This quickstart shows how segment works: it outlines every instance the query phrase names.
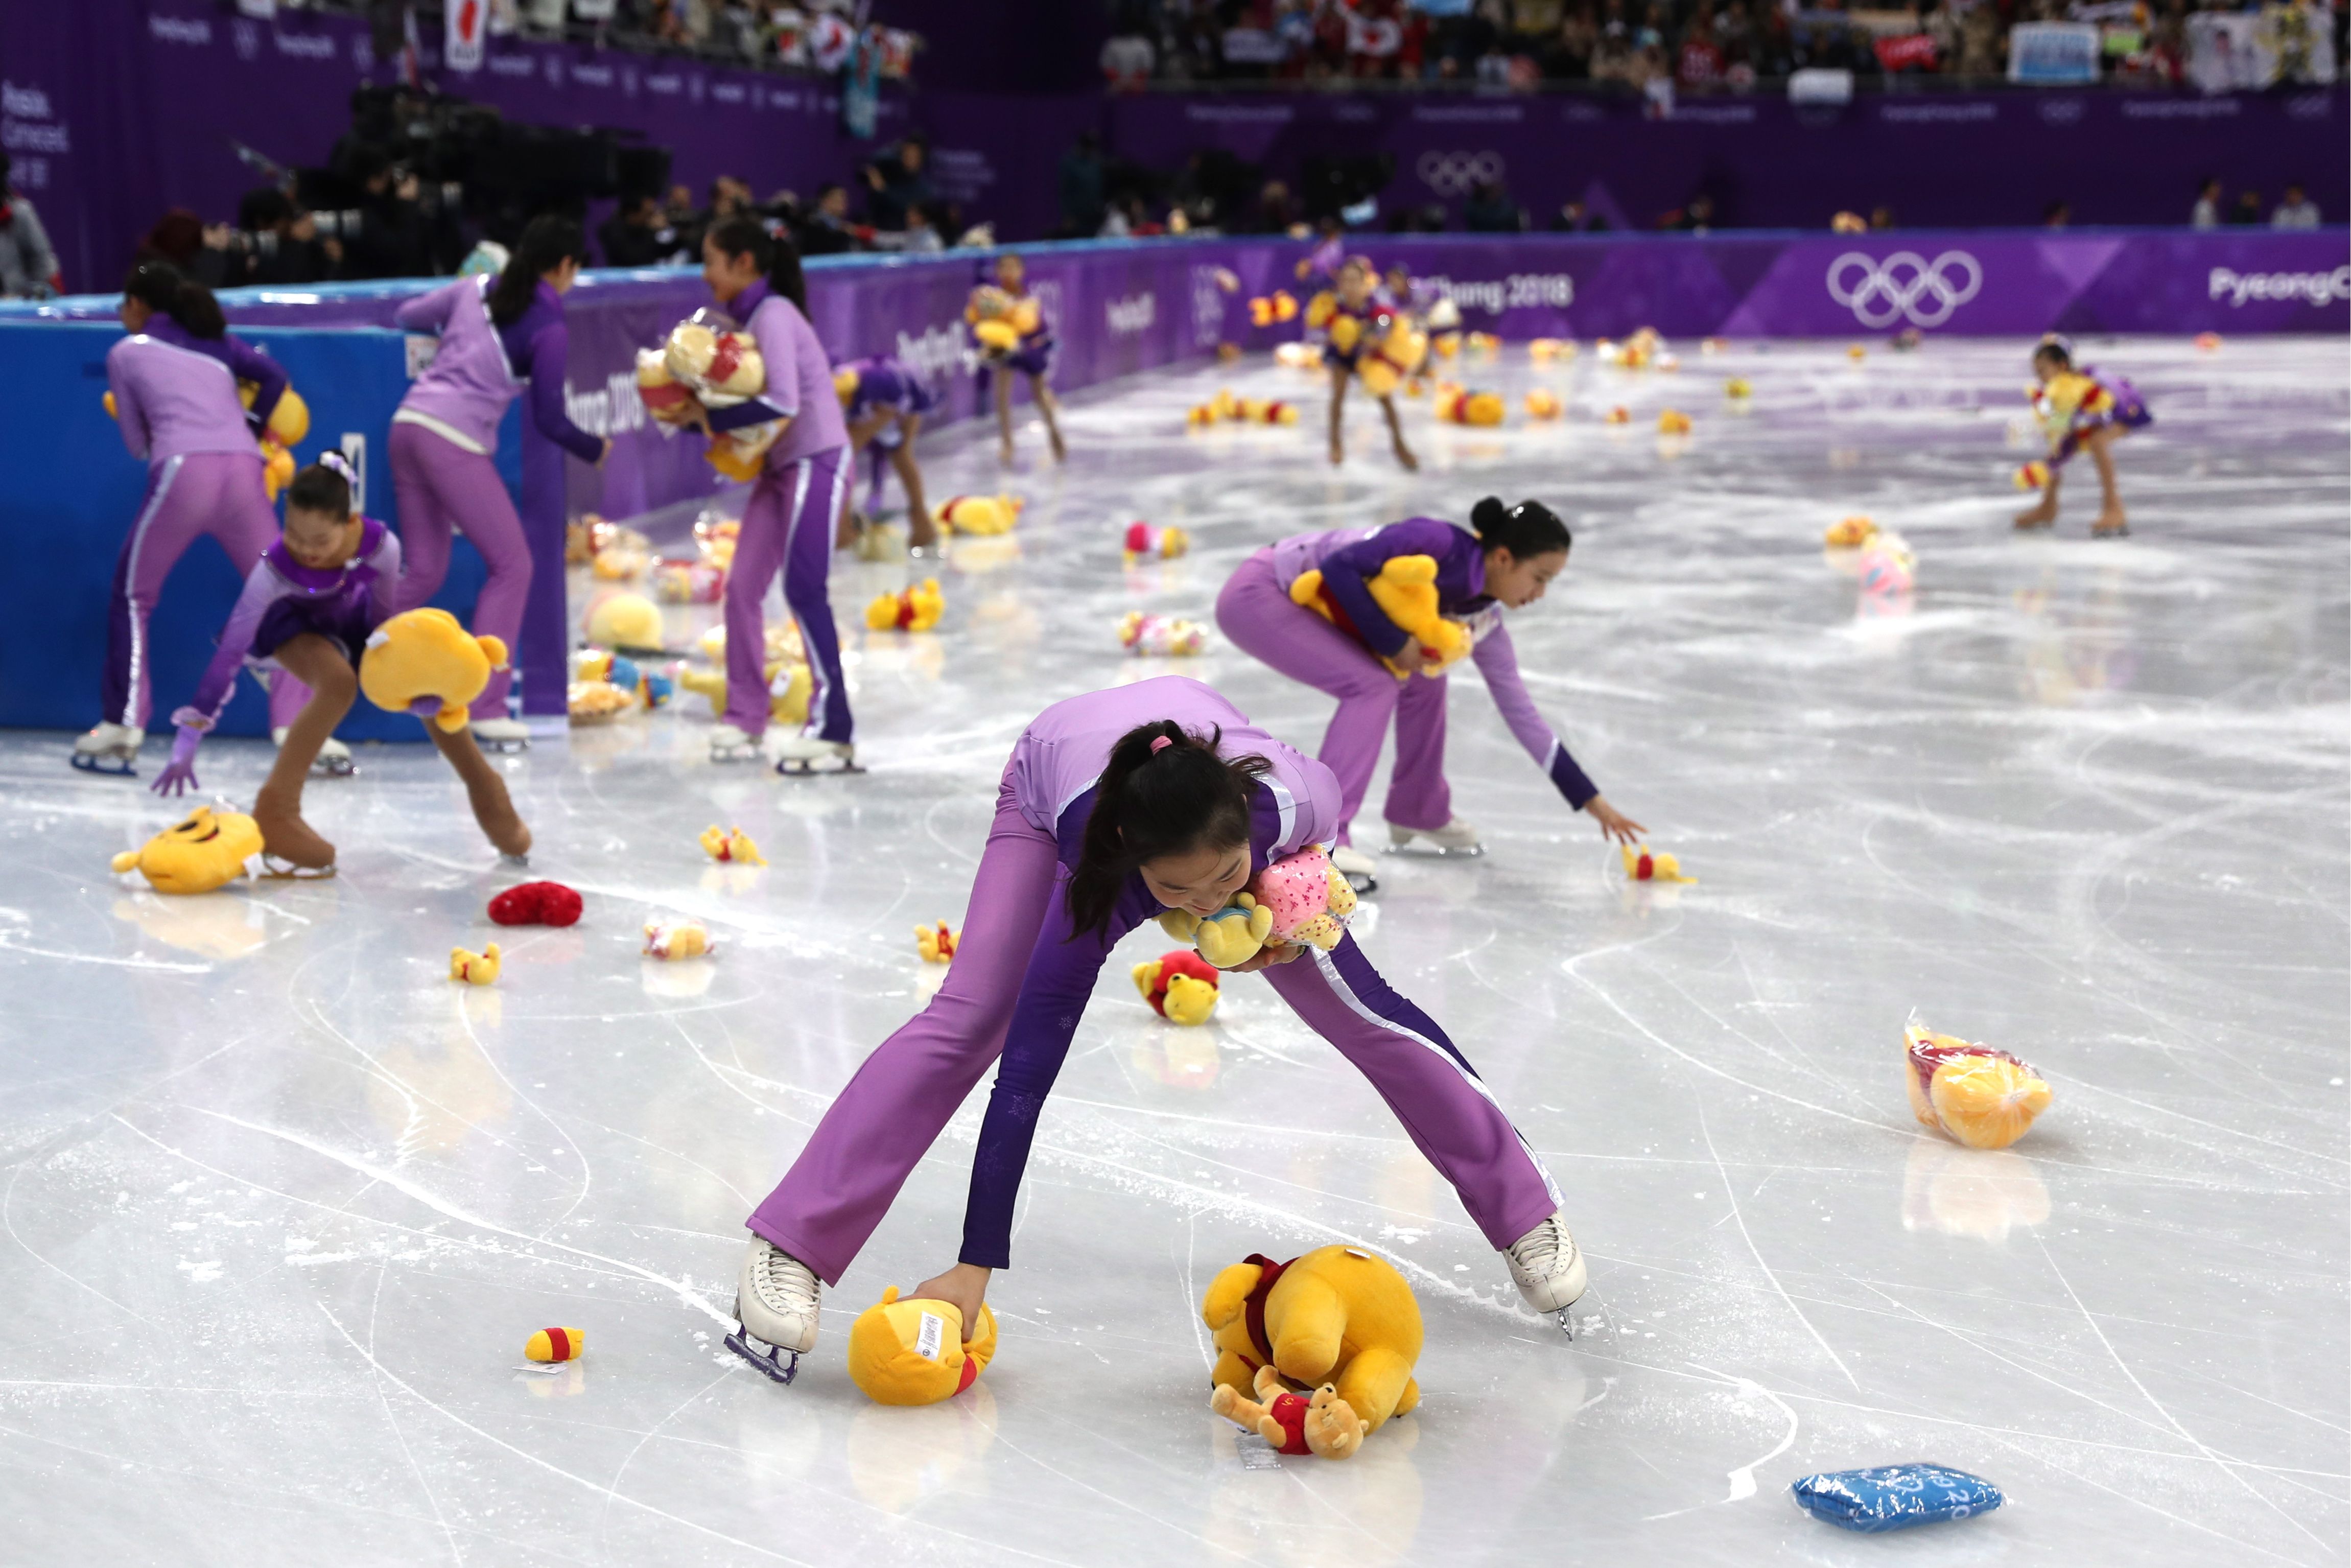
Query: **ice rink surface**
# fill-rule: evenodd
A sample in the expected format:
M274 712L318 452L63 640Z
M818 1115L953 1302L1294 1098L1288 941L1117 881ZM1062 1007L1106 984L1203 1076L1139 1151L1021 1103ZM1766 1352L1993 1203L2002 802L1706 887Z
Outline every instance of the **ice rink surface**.
M799 781L704 762L704 702L544 743L508 768L548 875L586 893L580 927L506 933L506 975L486 990L447 981L448 949L486 940L485 899L509 883L425 747L361 747L360 779L310 786L309 821L340 846L340 879L165 899L108 875L106 860L172 820L141 788L68 772L62 735L0 740L8 891L0 901L0 1540L9 1564L1529 1563L2339 1563L2351 1546L2346 1276L2346 567L2351 567L2351 373L2341 341L2085 344L2146 392L2158 423L2119 448L2133 538L2093 543L2086 460L2055 537L2011 538L2024 343L1740 346L1667 374L1469 361L1464 378L1512 393L1503 431L1442 430L1405 404L1423 471L1398 471L1358 396L1346 465L1323 462L1318 382L1262 362L1124 383L1071 402L1068 468L1052 472L1031 427L1008 481L978 427L924 438L934 496L1009 486L1031 501L1016 534L955 548L937 634L866 633L862 605L905 570L836 559L866 777ZM1168 946L1148 928L1108 968L1042 1126L999 1312L1000 1356L969 1394L921 1411L870 1405L841 1361L850 1318L954 1260L977 1095L827 1305L826 1337L789 1389L722 1350L746 1217L857 1062L934 988L911 929L960 913L1007 748L1048 701L1179 667L1311 751L1330 706L1221 645L1181 665L1124 657L1113 629L1128 607L1206 618L1221 578L1257 545L1304 528L1467 511L1487 492L1549 498L1578 535L1562 583L1510 622L1532 688L1607 796L1683 858L1696 886L1638 890L1511 742L1472 673L1454 682L1450 776L1491 853L1468 863L1385 857L1367 952L1459 1040L1559 1178L1593 1272L1574 1344L1518 1305L1500 1264L1365 1085L1251 979L1232 981L1212 1028L1165 1026L1136 998L1123 967ZM1348 1239L1405 1269L1427 1318L1423 1405L1348 1459L1249 1469L1207 1398L1198 1296L1222 1265ZM1902 1091L1901 1030L1911 1011L2036 1064L2055 1104L2013 1151L1972 1154L1916 1127ZM2009 1490L1999 1513L1903 1537L1848 1537L1800 1513L1785 1489L1800 1474L1917 1458L1975 1470ZM1919 559L1915 597L1870 601L1819 547L1823 527L1856 509L1906 536ZM1220 387L1302 400L1301 424L1184 434L1184 409ZM660 909L706 916L726 946L706 964L641 962L637 926ZM1123 570L1116 534L1133 517L1194 530L1187 559ZM585 1361L552 1379L517 1372L525 1337L550 1323L585 1330ZM249 805L265 749L208 746L204 784ZM695 842L709 822L741 823L773 864L715 868ZM1531 424L1515 400L1538 379L1566 395L1568 420ZM1678 444L1653 432L1669 402L1697 422Z

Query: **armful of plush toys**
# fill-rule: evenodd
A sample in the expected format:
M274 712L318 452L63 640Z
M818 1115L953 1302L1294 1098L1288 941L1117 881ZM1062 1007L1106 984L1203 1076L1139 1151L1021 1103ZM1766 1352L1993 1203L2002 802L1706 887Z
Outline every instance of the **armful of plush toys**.
M1337 946L1358 903L1354 891L1320 847L1311 847L1266 866L1227 907L1205 918L1182 910L1164 911L1158 922L1176 940L1192 942L1202 957L1217 969L1234 969L1270 949L1311 946L1326 951Z
M1421 646L1425 662L1418 666L1424 674L1434 676L1473 651L1474 640L1467 625L1442 615L1436 582L1438 567L1433 557L1423 554L1397 556L1387 560L1377 576L1366 580L1366 587L1380 612ZM1318 569L1301 573L1290 585L1291 601L1320 614L1360 640L1361 632L1347 619L1328 591L1322 572ZM1400 681L1411 673L1383 658Z

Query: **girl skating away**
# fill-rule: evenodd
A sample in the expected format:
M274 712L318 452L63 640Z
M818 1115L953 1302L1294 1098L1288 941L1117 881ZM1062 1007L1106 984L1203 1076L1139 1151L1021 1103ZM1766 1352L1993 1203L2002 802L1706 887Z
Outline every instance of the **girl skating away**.
M1319 754L1341 790L1332 864L1353 879L1368 880L1377 869L1369 855L1352 847L1351 831L1392 719L1395 733L1395 762L1385 808L1393 848L1424 839L1442 853L1481 853L1477 830L1452 814L1444 759L1448 678L1416 673L1400 681L1390 665L1416 673L1426 661L1423 646L1381 611L1368 586L1397 557L1427 556L1436 561L1438 610L1474 637L1471 655L1508 727L1573 808L1587 814L1612 838L1629 842L1646 830L1606 802L1544 719L1524 686L1502 615L1539 601L1567 562L1572 536L1555 514L1537 501L1509 507L1488 497L1471 511L1475 534L1436 517L1295 536L1257 551L1230 578L1217 599L1217 624L1236 645L1277 671L1339 699ZM1309 570L1320 570L1330 618L1293 601L1290 587Z
M2126 517L2119 497L2112 448L2127 432L2152 423L2152 414L2129 382L2086 366L2075 369L2071 342L2053 333L2040 343L2032 358L2036 384L2030 393L2037 418L2049 442L2050 455L2044 464L2032 465L2042 472L2042 498L2036 506L2016 516L2014 525L2021 531L2052 527L2057 517L2063 465L2080 450L2090 453L2102 490L2102 510L2090 529L2093 538L2122 537L2128 532Z
M870 488L862 517L853 511L844 514L838 543L846 547L878 517L885 483L885 465L897 474L908 499L908 543L916 553L935 548L937 532L928 509L921 472L914 456L914 442L924 416L940 402L937 395L913 369L891 355L853 361L835 370L835 387L843 402L850 451L865 455L870 464Z
M1351 256L1339 266L1335 291L1317 295L1308 305L1307 326L1322 333L1332 390L1329 426L1329 460L1335 465L1344 462L1343 410L1348 387L1364 356L1377 351L1386 316L1377 297L1377 280L1370 261L1361 256ZM1366 391L1376 399L1386 423L1395 460L1407 471L1417 470L1417 460L1405 442L1392 392L1374 392L1367 384Z
M783 1181L753 1215L737 1306L745 1332L728 1343L780 1378L777 1355L812 1349L819 1323L819 1281L836 1284L925 1153L992 1061L1002 1061L978 1141L960 1261L912 1293L956 1301L973 1322L991 1270L1007 1267L1013 1203L1041 1112L1104 960L1119 938L1165 909L1213 914L1270 862L1328 839L1336 820L1338 788L1328 768L1273 739L1209 686L1171 675L1070 699L1044 710L1014 746L953 964L929 1007L882 1043L832 1103ZM1293 1011L1372 1082L1423 1154L1448 1178L1532 1309L1555 1313L1583 1293L1586 1270L1558 1212L1562 1200L1547 1173L1443 1030L1384 980L1351 936L1331 950L1270 949L1240 967L1259 970Z
M1027 376L1031 398L1044 423L1054 461L1065 461L1067 452L1057 423L1058 403L1047 383L1056 347L1052 323L1044 316L1041 302L1027 289L1024 261L1009 252L996 258L992 281L974 288L965 314L981 354L978 373L983 396L992 392L999 434L999 460L1008 465L1013 460L1010 372Z
M199 784L193 764L198 748L225 706L240 667L286 671L304 683L311 695L292 724L253 810L271 872L283 876L332 875L337 851L308 826L300 812L304 781L319 747L349 710L358 693L357 671L370 634L388 615L402 566L399 542L383 523L351 510L353 471L338 452L298 474L287 490L284 534L253 568L192 703L172 715L178 731L169 763L152 788L170 796ZM448 734L429 722L424 729L465 784L475 818L493 845L510 858L525 857L532 841L499 776L465 729Z
M110 349L105 365L121 436L132 455L148 462L146 495L119 558L110 595L108 653L101 680L102 721L76 742L71 760L84 770L129 773L142 745L151 710L152 666L148 633L151 613L173 567L199 536L210 535L243 575L279 537L256 440L287 388L287 377L276 362L229 333L213 294L162 261L147 261L131 269L119 315L130 335ZM281 732L300 709L306 694L284 676L271 680L271 725ZM240 381L256 389L250 410L240 404ZM349 751L329 739L332 753L347 768Z
M546 214L529 222L500 277L464 278L402 303L395 316L403 330L439 335L437 356L407 392L393 417L388 447L402 524L405 570L394 601L396 613L424 605L445 580L453 534L463 533L482 554L488 570L472 615L472 629L517 647L535 567L517 509L493 463L499 423L507 405L528 389L529 415L539 433L584 463L601 465L612 444L572 423L563 402L569 341L562 297L572 287L587 253L578 224ZM507 713L512 671L501 669L472 705L471 731L483 745L518 751L528 745L528 727Z

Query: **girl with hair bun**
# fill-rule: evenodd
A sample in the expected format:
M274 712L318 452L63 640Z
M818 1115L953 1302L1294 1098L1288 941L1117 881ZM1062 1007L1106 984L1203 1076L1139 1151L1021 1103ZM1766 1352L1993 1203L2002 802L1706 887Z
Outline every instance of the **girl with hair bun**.
M1377 869L1368 855L1352 846L1351 824L1364 798L1391 719L1395 730L1395 761L1384 810L1395 849L1422 838L1442 853L1482 853L1477 830L1454 815L1443 764L1448 679L1422 672L1427 653L1377 606L1368 584L1399 556L1432 557L1440 613L1461 623L1473 641L1472 655L1506 724L1573 809L1590 815L1605 835L1628 843L1646 831L1604 799L1527 694L1501 613L1535 602L1566 565L1572 540L1568 528L1548 507L1531 499L1512 507L1487 497L1472 511L1473 534L1440 518L1417 517L1383 527L1345 528L1290 537L1255 553L1230 578L1217 599L1217 622L1235 644L1277 671L1339 699L1318 756L1336 777L1342 792L1333 865L1366 883ZM1291 600L1291 586L1309 570L1320 570L1329 618Z
M1023 732L1008 760L952 967L928 1007L878 1047L833 1102L780 1185L755 1211L737 1301L744 1333L727 1343L778 1379L789 1375L776 1357L811 1350L819 1323L819 1281L837 1283L911 1172L991 1062L1001 1061L978 1136L959 1262L909 1294L956 1302L973 1322L991 1270L1008 1266L1013 1208L1040 1113L1109 951L1127 933L1166 909L1214 915L1270 862L1329 840L1338 803L1338 784L1324 766L1278 742L1208 685L1170 675L1073 698L1050 706ZM1446 1176L1535 1311L1559 1312L1583 1293L1586 1270L1557 1213L1562 1200L1552 1179L1441 1028L1381 978L1351 936L1330 950L1269 948L1238 968L1262 971L1284 1003L1374 1082L1426 1156Z
M2041 488L2040 502L2013 518L2017 530L2031 531L2053 526L2057 517L2063 465L2079 451L2089 452L2101 488L2101 509L2090 530L2092 538L2117 538L2128 534L2126 515L2119 497L2112 447L2124 434L2154 423L2144 399L2126 378L2075 364L2071 341L2054 333L2041 340L2031 360L2036 383L2028 393L2049 445L2048 461L2027 465L2019 481Z
M463 533L480 552L488 570L470 619L473 630L517 647L536 566L515 504L494 465L498 425L508 404L528 389L529 415L538 432L582 462L601 465L612 444L572 422L564 399L569 340L562 297L571 288L586 258L585 239L578 224L549 214L530 220L501 273L462 278L401 304L395 318L404 331L437 334L439 350L393 413L389 450L407 566L394 600L395 613L425 605L445 580L454 534ZM528 746L528 727L507 713L512 671L500 669L472 705L472 732L497 749L518 750Z
M272 875L317 877L334 874L336 848L310 829L300 812L304 781L318 750L352 705L358 692L358 669L371 634L390 614L402 568L401 543L383 522L353 510L354 471L341 452L331 450L297 474L287 491L284 531L253 567L193 697L172 716L177 731L170 762L152 788L165 796L200 786L193 763L227 702L240 669L287 672L308 690L251 812L263 836L265 858ZM465 784L477 821L497 849L516 861L528 854L532 837L516 812L503 780L465 728L449 734L427 721L425 730Z
M85 770L129 774L144 740L152 706L149 618L172 570L198 536L212 536L241 575L277 540L277 529L256 441L287 389L287 378L275 361L226 331L223 312L210 290L159 259L135 265L127 277L119 316L130 335L111 347L106 360L110 395L125 444L149 465L145 497L119 558L110 597L108 653L101 683L102 721L76 742L71 761ZM271 682L272 727L285 727L307 695L284 676ZM240 382L256 388L250 410L240 404Z

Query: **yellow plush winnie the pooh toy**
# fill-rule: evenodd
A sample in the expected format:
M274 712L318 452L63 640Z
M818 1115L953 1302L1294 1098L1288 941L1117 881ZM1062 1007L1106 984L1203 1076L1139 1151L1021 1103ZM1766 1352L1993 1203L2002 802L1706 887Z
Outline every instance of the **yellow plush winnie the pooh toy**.
M1435 558L1424 554L1392 557L1367 586L1375 604L1396 625L1418 641L1429 662L1421 666L1423 674L1435 675L1470 652L1473 643L1466 627L1441 615L1435 582L1437 568ZM1323 616L1343 630L1360 635L1325 590L1322 573L1317 569L1301 573L1290 589L1293 601ZM1390 662L1389 666L1401 681L1407 674Z
M1420 1391L1412 1373L1423 1343L1423 1324L1408 1283L1391 1265L1360 1249L1338 1244L1316 1249L1283 1265L1258 1254L1217 1274L1200 1310L1219 1353L1211 1381L1246 1400L1256 1396L1256 1369L1270 1364L1289 1383L1310 1389L1329 1383L1370 1432L1417 1406Z
M918 1298L901 1301L896 1286L886 1287L882 1301L861 1314L852 1327L848 1354L849 1371L855 1384L877 1403L899 1406L927 1406L952 1396L969 1387L994 1355L998 1331L991 1309L981 1304L977 1333L968 1341L962 1338L960 1309L944 1301Z
M439 706L430 721L446 734L466 728L469 705L486 686L492 671L506 667L508 653L502 641L493 636L473 636L446 611L422 607L390 618L369 637L358 676L362 690L373 704L391 712L416 711L420 705L437 698Z
M125 852L113 857L110 869L119 873L137 869L157 892L176 894L208 893L247 873L263 850L263 838L252 816L200 806L178 824L154 836L138 852Z

